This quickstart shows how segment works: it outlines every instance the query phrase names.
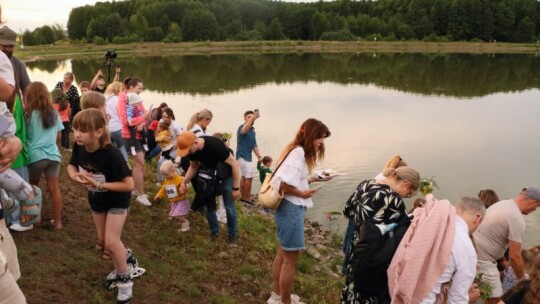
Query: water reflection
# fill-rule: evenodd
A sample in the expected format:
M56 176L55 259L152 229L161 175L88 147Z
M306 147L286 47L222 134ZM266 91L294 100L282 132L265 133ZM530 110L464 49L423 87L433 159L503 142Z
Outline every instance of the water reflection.
M146 87L154 91L166 93L213 94L235 91L268 83L291 83L313 81L318 83L329 82L346 85L351 84L367 84L416 94L452 96L464 98L477 97L500 92L511 92L540 87L540 58L533 55L510 55L430 54L360 54L292 54L181 56L120 58L118 62L122 67L123 75L135 75L145 80ZM76 78L80 80L91 80L101 64L102 60L71 60L72 68ZM65 62L62 61L28 62L29 68L52 72Z
M260 152L276 159L285 145L291 140L302 121L310 117L318 118L328 125L333 135L325 141L327 147L326 158L321 166L347 173L324 185L314 199L315 206L308 211L308 217L322 222L326 228L341 229L344 221L327 222L323 213L330 210L339 210L361 180L374 177L392 154L399 154L423 176L435 176L440 188L435 195L453 202L463 195L475 196L480 189L491 188L496 190L502 200L515 197L523 187L540 184L540 172L534 168L540 151L537 133L540 128L539 114L538 63L535 58L527 55L499 55L495 57L466 55L382 55L311 54L307 55L188 56L184 57L122 59L122 76L135 75L143 79L146 88L141 95L147 107L165 101L172 107L179 122L184 126L191 115L203 107L211 109L214 116L208 132L236 132L246 109L261 109L261 119L255 122ZM60 61L58 69L48 72L36 67L40 63L31 63L30 79L44 81L50 88L61 79L64 72L71 69L75 72L77 81L90 80L101 62L94 60ZM540 210L527 217L526 245L540 244ZM234 135L231 147L237 147ZM254 192L260 183L254 181Z

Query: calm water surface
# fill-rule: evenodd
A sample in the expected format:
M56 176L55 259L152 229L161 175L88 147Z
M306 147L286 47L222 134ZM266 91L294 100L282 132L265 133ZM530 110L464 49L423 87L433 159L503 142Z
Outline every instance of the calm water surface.
M540 58L533 55L322 54L274 54L266 55L178 56L134 58L119 58L123 77L133 75L144 79L145 91L141 94L146 106L167 102L173 109L179 122L184 126L192 114L202 108L210 108L215 115L208 132L235 132L243 120L243 111L259 108L262 116L256 123L257 139L262 154L277 158L283 148L294 136L300 124L309 117L319 118L329 126L332 136L326 140L326 158L319 168L331 168L345 174L325 183L314 199L315 207L309 210L308 218L322 222L327 229L343 231L345 220L328 221L324 211L340 210L359 182L376 175L391 155L399 154L425 177L435 177L440 187L434 194L439 198L446 198L453 202L463 195L475 196L480 189L493 188L502 199L514 198L524 186L540 185L540 142L538 134L540 127ZM44 82L52 89L66 71L74 71L76 81L91 80L102 61L94 60L28 62L31 79ZM540 211L527 216L526 245L540 244ZM259 183L255 181L253 192L258 191ZM232 147L237 147L233 136ZM407 199L410 206L413 199Z

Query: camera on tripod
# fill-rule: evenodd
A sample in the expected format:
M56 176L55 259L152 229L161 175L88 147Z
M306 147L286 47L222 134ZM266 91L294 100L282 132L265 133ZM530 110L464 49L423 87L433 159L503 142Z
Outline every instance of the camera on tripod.
M112 60L117 58L117 54L116 51L112 50L107 50L103 55L102 57L105 61L100 65L100 69L102 70L106 67L107 75L107 83L111 83L111 68L116 68L120 67L118 63L114 62L114 60Z
M113 50L109 50L105 52L102 58L106 60L106 61L110 61L109 60L117 58L117 53Z

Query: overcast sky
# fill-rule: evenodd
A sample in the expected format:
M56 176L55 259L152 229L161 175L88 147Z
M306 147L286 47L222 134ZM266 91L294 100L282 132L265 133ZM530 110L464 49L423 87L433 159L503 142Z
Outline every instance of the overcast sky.
M31 30L44 25L49 25L57 23L66 28L69 15L72 8L82 6L89 4L93 5L97 2L106 2L108 1L84 0L1 0L2 10L2 18L7 26L18 32L19 30L23 32L27 29ZM310 0L290 0L288 1L305 2Z
M67 19L72 8L89 4L94 4L99 1L93 0L2 0L2 18L7 26L18 32L23 31L27 29L31 30L44 25L49 25L57 23L61 25L65 28L67 24Z

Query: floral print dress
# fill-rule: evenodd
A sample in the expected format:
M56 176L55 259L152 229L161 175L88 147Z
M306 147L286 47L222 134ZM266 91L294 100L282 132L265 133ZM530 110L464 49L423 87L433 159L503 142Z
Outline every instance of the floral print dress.
M353 194L346 203L342 213L347 217L354 219L354 230L352 244L349 249L349 261L347 265L347 275L340 302L342 304L372 304L379 303L379 298L376 296L365 296L354 289L353 271L351 261L354 260L354 249L358 241L361 226L364 220L371 219L378 224L390 224L398 221L406 212L405 204L399 194L395 193L388 185L376 183L376 180L366 180L361 182Z

